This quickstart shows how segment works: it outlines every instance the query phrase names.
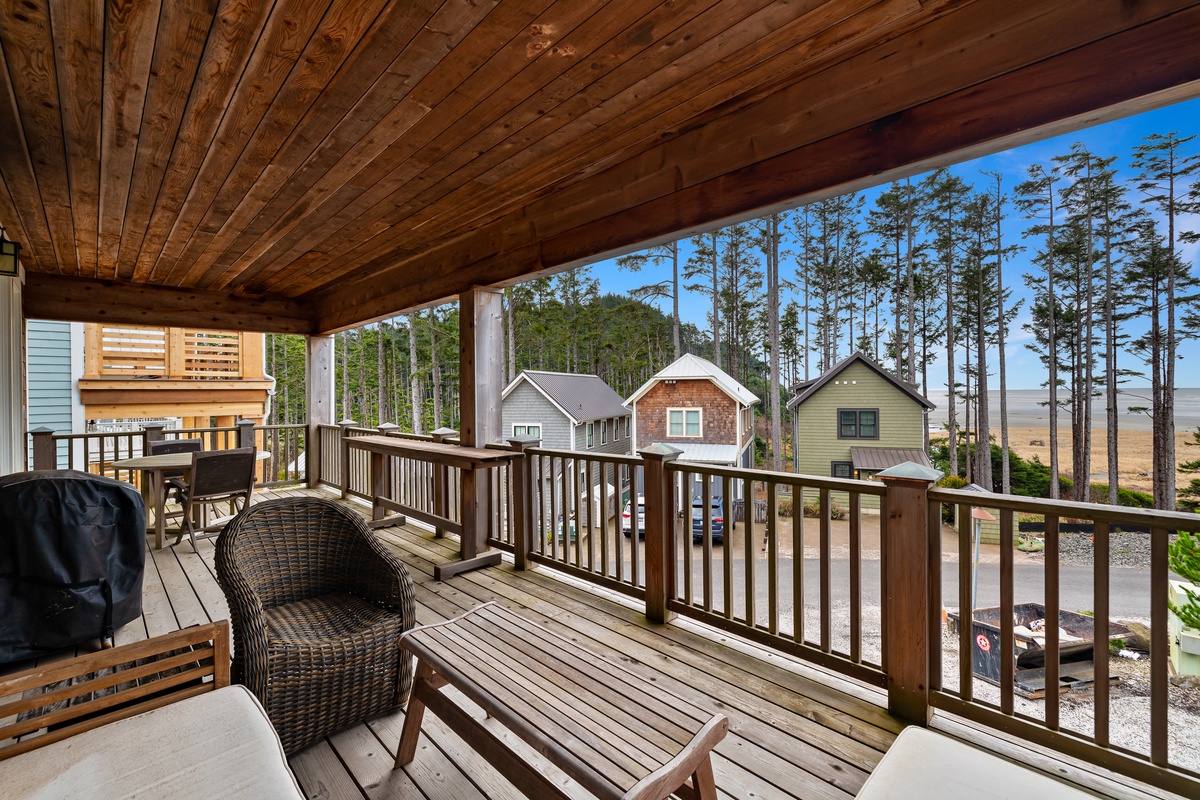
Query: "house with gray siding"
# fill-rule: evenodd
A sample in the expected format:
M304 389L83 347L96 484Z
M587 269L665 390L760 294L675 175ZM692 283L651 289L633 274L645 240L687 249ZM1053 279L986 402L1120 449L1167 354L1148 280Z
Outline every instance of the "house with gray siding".
M62 434L83 431L84 411L75 385L83 371L83 325L76 323L28 320L26 330L27 407L26 415L28 430L47 428ZM67 442L59 442L60 460L65 466Z
M527 370L519 374L502 392L502 416L504 436L539 436L543 448L574 451L596 455L606 454L627 455L632 453L631 411L624 406L621 397L598 376ZM627 487L611 485L617 480L611 470L604 470L609 487L605 492L609 500L608 517L615 513L618 498ZM555 475L554 485L540 488L544 493L560 491L561 476ZM591 470L593 484L600 485L599 470ZM589 517L599 520L600 515L585 514L584 525ZM599 493L593 492L593 503Z
M927 451L928 412L936 407L912 385L900 380L870 358L857 353L840 362L816 379L798 384L791 389L796 394L788 404L794 423L793 448L795 472L803 474L844 478L871 479L881 470L909 460L929 466Z

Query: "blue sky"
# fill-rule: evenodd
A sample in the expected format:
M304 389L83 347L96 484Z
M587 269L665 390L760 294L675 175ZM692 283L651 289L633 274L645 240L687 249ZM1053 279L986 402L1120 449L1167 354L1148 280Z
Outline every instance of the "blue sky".
M1040 164L1050 168L1052 156L1067 153L1075 142L1083 142L1094 154L1117 156L1118 177L1132 180L1134 172L1128 167L1133 149L1148 134L1174 131L1184 137L1200 131L1200 100L1192 100L958 164L950 169L965 181L982 190L989 179L982 172L1001 172L1006 193L1026 177L1029 165ZM1020 326L1029 319L1024 307L1009 336L1008 356L1010 389L1035 389L1044 379L1044 371L1037 359L1024 345L1029 336ZM613 260L592 265L592 275L600 280L601 291L623 294L636 287L668 277L666 268L659 275L650 270L635 274L618 270ZM1177 369L1177 387L1200 387L1200 342L1186 342L1181 349L1182 358ZM1017 298L1027 298L1029 294L1019 276L1028 271L1033 242L1026 242L1030 248L1005 266L1006 279ZM681 317L703 330L706 326L705 315L709 301L702 295L685 291L681 299ZM1005 238L1008 243L1018 242L1024 223L1010 206ZM1200 246L1192 245L1184 248L1184 255L1194 271L1199 271ZM938 378L944 383L945 368L942 363L930 367L931 391L939 390ZM866 207L870 208L876 195L886 187L882 186L865 191ZM1141 369L1141 363L1130 355L1121 363L1124 368ZM1183 229L1200 230L1200 219L1184 220ZM1200 152L1199 138L1189 145L1188 153ZM782 269L784 279L789 278L795 269L785 264ZM1134 379L1129 386L1147 385L1148 381ZM669 314L669 304L662 303L662 308Z

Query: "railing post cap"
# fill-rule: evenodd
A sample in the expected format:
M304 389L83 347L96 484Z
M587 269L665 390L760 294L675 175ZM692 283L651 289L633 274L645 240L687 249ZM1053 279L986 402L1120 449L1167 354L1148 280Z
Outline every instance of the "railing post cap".
M401 427L399 425L392 423L381 423L378 427L379 430L384 431L397 430Z
M150 422L141 424L142 430L161 429L166 428L165 423L161 422Z
M445 437L449 436L453 436L457 435L457 431L448 427L442 427L433 431L432 435Z
M665 461L669 461L674 460L683 453L682 449L663 443L655 443L645 448L638 450L639 455L659 458Z
M55 432L52 428L45 426L40 426L37 428L28 431L32 434L52 434Z
M337 422L336 425L344 427L353 426L357 424L356 421L349 419L344 419Z
M251 419L242 419L238 420L236 424L240 426L255 426L256 422Z
M877 477L883 480L900 480L933 483L940 479L944 473L931 467L914 462L909 461L888 468L878 473Z
M505 441L514 446L526 447L529 446L535 446L541 442L541 437L528 435L515 436L507 438Z

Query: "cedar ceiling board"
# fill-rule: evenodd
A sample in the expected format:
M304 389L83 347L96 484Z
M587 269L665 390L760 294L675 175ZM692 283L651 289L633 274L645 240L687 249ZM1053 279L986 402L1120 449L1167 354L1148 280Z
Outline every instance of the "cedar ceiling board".
M251 218L256 211L248 208L238 214L247 196L262 177L263 172L292 136L297 126L307 117L323 96L332 96L331 82L355 51L363 36L378 20L378 16L387 0L334 0L278 92L205 213L201 229L215 229L216 233L209 241L198 243L194 238L181 258L188 268L178 282L193 286L223 249L237 224Z
M1120 29L1123 14L1099 33L1085 34L1096 9L1067 4L1049 16L1036 5L1033 13L1011 22L1005 33L980 33L985 41L963 41L962 30L986 30L986 21L1001 19L992 3L977 3L958 15L938 19L880 48L839 63L807 80L777 92L767 101L715 121L708 126L664 143L659 154L653 151L626 165L625 173L607 182L607 192L636 203L655 199L651 194L635 195L639 178L671 165L684 187L702 183L734 168L767 158L918 103L926 102L952 90L1022 66L1035 59L1027 53L1053 55ZM565 214L555 215L555 209L572 209L588 205L612 205L600 189L606 185L593 181L569 187L531 206L530 213L539 219L539 233L546 237L572 224ZM888 66L907 79L903 87L886 86L875 78ZM664 182L641 178L649 191L663 191ZM970 48L975 56L970 67L962 62L962 48ZM995 55L989 66L978 63L983 52ZM1023 43L1025 55L1016 55L1015 41ZM1078 32L1071 42L1061 31ZM947 85L947 75L959 82ZM869 86L863 87L863 76L868 76Z
M10 81L5 49L0 41L0 130L11 136L12 146L0 146L0 184L4 185L0 197L0 225L4 226L8 237L25 245L29 250L20 259L27 268L38 267L44 270L56 269L56 265L45 261L53 252L49 227L38 193L29 150L21 145L23 134L20 116L13 87Z
M109 326L130 324L155 327L172 326L218 330L309 334L315 331L311 307L288 299L252 297L228 293L176 289L151 285L68 277L42 273L27 273L22 299L24 315L29 319L61 320L102 323Z
M672 143L662 145L626 163L625 173L612 173L607 181L594 177L529 204L529 217L538 219L538 234L544 236L570 226L577 207L611 203L610 193L623 196L630 205L676 189L677 176L674 172L687 162L665 156L667 147L684 150L703 167L730 169L764 155L757 136L749 139L750 153L741 163L713 156L711 144L688 148L700 132L689 132ZM899 111L906 103L929 98L915 97L909 91L894 91L888 88L884 98L864 96L858 103L862 118L857 119L840 108L820 120L828 130L818 129L811 122L803 134L813 138L838 132L853 122L861 123L872 119L881 101ZM741 111L733 120L721 123L736 142L747 141L742 131L757 130L769 121L792 114L798 105L790 100L785 103L776 103L759 117L747 119L751 112ZM878 85L874 51L868 51L836 66L861 85L864 81ZM927 29L927 25L893 40L885 46L885 60L912 39L921 39ZM791 138L778 145L778 152L806 142L791 133ZM822 91L816 93L824 100L825 72L810 80L822 84ZM934 50L928 57L931 63L939 56L946 57L946 53ZM386 255L376 258L372 265L385 265L388 259ZM945 81L945 73L932 68L931 73ZM844 94L851 96L863 93L847 87ZM949 58L957 58L959 51L950 47ZM640 183L644 193L640 200L635 193ZM831 98L830 106L845 105Z
M457 41L467 34L485 14L487 5L447 1L431 20L421 27L414 40L416 52L425 54L426 58L418 64L416 59L405 59L410 73L399 75L401 83L389 92L407 95L413 85L435 67L443 50L449 51L453 45L443 47L436 44L440 40ZM370 153L388 144L386 127L389 122L396 126L391 129L391 134L399 136L414 122L401 119L399 124L389 116L385 121L385 129L379 142L366 137L356 142L352 136L335 136L305 164L305 171L313 178L316 191L300 191L297 202L301 210L345 185L345 174L338 169L324 169L323 165L329 162L329 147L340 148L354 141L355 156L364 152ZM294 207L283 219L286 224L299 215ZM273 219L274 215L269 208L259 215L263 219ZM315 182L321 176L331 176L324 185ZM396 75L393 69L388 68L389 84ZM304 181L292 180L288 182L302 186ZM251 258L258 258L259 253L250 253ZM399 54L398 60L404 58L406 51ZM354 164L354 157L348 157L349 162Z
M146 92L148 113L142 119L116 262L118 276L126 278L131 274L142 247L150 218L163 186L170 157L179 135L191 90L197 79L206 41L213 26L216 9L216 0L171 0L164 5Z
M475 108L489 94L507 95L498 91L529 61L528 44L540 8L510 2L501 4L452 47L443 59L415 85L407 99L434 111L419 120L402 138L391 143L366 167L348 179L337 181L343 189L332 193L292 230L291 240L299 240L298 246L283 253L276 245L275 254L267 258L274 263L289 263L304 251L315 246L324 252L326 244L314 245L314 232L335 231L364 214L384 200L395 182L414 178L412 157L421 147L434 140L461 116L473 120ZM472 97L461 89L472 79L486 83ZM560 0L568 7L586 10L592 8L572 0ZM257 271L251 267L240 272L252 274ZM494 63L498 56L506 64L502 66ZM321 228L314 217L327 225ZM551 0L543 0L544 5L550 5Z
M296 63L305 53L318 26L332 0L279 0L272 9L263 33L250 56L243 74L218 130L214 147L210 148L159 256L160 263L165 269L159 273L161 283L183 285L189 259L215 235L217 227L205 216L215 198L220 195L235 163L249 144Z
M20 119L20 129L24 134L24 145L28 152L36 190L31 197L14 197L20 209L31 203L38 203L46 217L51 248L48 252L39 252L33 260L34 267L68 273L76 272L77 262L66 167L66 147L63 140L52 38L47 7L30 2L19 7L8 3L0 4L0 43L3 47Z
M146 109L146 94L159 24L161 0L125 0L108 4L108 12L105 19L104 88L102 95L101 138L104 155L101 166L98 242L95 276L107 279L116 277L117 256L119 252L134 164L137 155L143 115Z
M666 107L660 102L656 104L653 111L647 113L642 109L627 114L626 118L637 116L650 122L649 130L641 136L643 141L653 142L663 122L663 117L670 113L673 107L676 114L682 109L692 107L699 109L705 109L719 104L729 97L744 89L745 84L740 82L728 87L720 87L707 93L719 96L710 100L702 90L702 84L688 89L684 94L693 97L688 104L672 103L669 97ZM477 198L481 195L480 187L474 184L455 190L453 195L441 198L433 197L428 193L418 198L417 207L426 209L419 216L406 220L399 230L408 231L425 224L437 211L436 199L446 200L445 204L459 212L470 200L464 195L471 194ZM403 252L404 243L397 243L394 238L390 241L373 243L365 262L360 260L357 266L361 269L394 263L398 255ZM861 40L839 29L821 31L830 35L834 40L832 46L836 48L838 44L845 46L857 44L861 47ZM507 192L505 201L492 200L488 203L475 202L474 207L483 206L490 209L492 219L496 218L505 208L515 202L510 199L513 191ZM876 32L869 30L878 24L885 24L895 21L895 17L868 23L863 22L861 14L853 19L859 32ZM482 221L477 218L464 219L461 212L451 220L460 229L467 229L469 224L478 224ZM538 169L528 170L529 174L546 181L556 173L540 164ZM788 39L799 38L808 42L822 38L819 34L815 36L797 36L797 32L789 30L787 33ZM436 227L420 230L426 239L437 238L439 231ZM652 87L641 94L660 99L667 95ZM763 41L761 37L768 34L773 25L765 31L755 31L752 41L757 42ZM529 202L529 196L540 190L525 190L527 194L518 198L516 202ZM701 73L703 81L710 82L713 71L709 70ZM769 50L765 46L757 45L752 49L756 52ZM278 288L290 294L285 283ZM482 193L485 197L492 198L485 188ZM389 198L388 205L396 203L396 198ZM593 143L590 153L596 154L596 147ZM392 225L400 222L393 218ZM839 6L839 10L844 10L846 6ZM668 190L675 188L668 185ZM572 171L578 168L569 167Z
M1200 8L1192 8L879 120L635 208L626 209L555 237L498 251L494 244L504 236L500 225L479 232L457 246L477 255L491 251L491 256L462 267L452 247L429 253L431 278L407 289L381 278L373 287L356 285L319 299L318 328L327 332L454 295L463 287L515 280L539 269L550 270L649 241L665 239L678 231L746 213L751 205L791 206L806 196L828 196L846 186L878 183L882 174L908 173L951 161L947 154L969 150L971 157L1029 141L1072 127L1079 115L1090 114L1093 120L1113 119L1125 112L1120 105L1105 111L1094 111L1126 102L1142 110L1136 99L1161 91L1155 102L1177 101L1200 93L1200 54L1192 45L1200 33ZM1128 67L1115 75L1107 65L1123 63ZM1030 86L1044 86L1043 92L1031 93Z
M534 68L527 68L526 73L533 76L550 92L532 92L519 106L505 114L502 106L490 113L498 119L489 126L477 124L473 117L467 120L470 124L459 137L476 135L476 139L462 144L458 150L468 158L484 145L478 135L493 137L488 131L497 131L501 136L510 135L545 114L562 100L581 89L589 78L594 83L610 73L620 70L625 76L621 86L638 79L644 69L667 67L673 58L678 63L681 54L674 49L660 48L642 69L634 61L657 41L665 39L687 49L704 45L706 32L713 37L724 35L709 24L719 19L724 25L738 22L740 18L731 18L731 13L752 14L757 7L744 3L731 3L729 7L711 9L695 8L703 13L698 24L693 25L690 33L681 33L680 22L669 15L660 30L642 22L625 23L630 29L629 41L620 37L611 40L620 50L608 48L590 56L584 54L595 45L584 45L585 40L562 42L562 48L573 47L578 64L575 70L591 73L581 79L572 75L566 64L557 73L547 74L540 67L547 55L538 60ZM394 218L380 220L380 216L399 202L397 195L386 197L375 194L358 203L364 210L353 215L357 228L338 232L329 246L344 245L343 250L355 247L363 237L357 231L373 225L384 231L404 221ZM272 291L297 292L289 289L294 279L281 284L252 284L258 286L270 286ZM377 185L385 192L389 183L401 185L403 192L407 188L394 172L389 181ZM453 168L460 161L447 156L437 169ZM426 183L427 173L422 173L419 180L407 185L418 188ZM507 97L511 82L505 86L505 96L495 95L500 101L510 104ZM573 81L573 88L565 92L561 86L564 79ZM476 200L474 189L468 188L465 193L471 201ZM427 163L438 163L437 155L426 156ZM609 69L594 69L599 63ZM433 142L441 147L441 136ZM558 79L559 86L549 79ZM434 171L429 179L439 175ZM660 21L652 18L649 23Z
M203 162L205 153L212 146L226 110L229 106L250 54L259 38L271 6L263 1L225 6L214 21L180 128L179 136L172 151L167 171L142 242L137 262L130 275L126 265L122 265L122 276L137 282L143 282L153 277L162 247Z
M61 118L65 141L76 250L82 269L92 268L96 264L100 182L100 144L104 32L104 0L50 0L50 16L57 71Z
M366 139L368 132L377 125L384 125L390 109L406 92L397 91L405 79L389 72L388 67L409 44L440 4L441 0L427 0L423 6L408 0L392 0L390 8L383 10L355 47L346 68L339 70L321 95L289 134L287 139L248 190L244 198L206 254L209 266L217 249L223 263L237 258L269 228L273 212L267 209L281 193L292 199L284 208L306 193L321 174L312 165L324 157L330 166L338 161L334 156L344 153ZM410 113L391 134L397 137L418 118ZM338 120L331 128L328 120Z

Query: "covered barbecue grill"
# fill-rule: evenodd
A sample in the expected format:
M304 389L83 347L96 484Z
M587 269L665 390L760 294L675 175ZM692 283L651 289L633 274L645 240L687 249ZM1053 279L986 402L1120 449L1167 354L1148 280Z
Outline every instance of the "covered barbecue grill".
M140 616L145 552L145 511L141 495L129 484L77 470L23 472L0 477L0 663L30 658L100 637L111 638L116 628Z

